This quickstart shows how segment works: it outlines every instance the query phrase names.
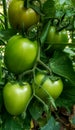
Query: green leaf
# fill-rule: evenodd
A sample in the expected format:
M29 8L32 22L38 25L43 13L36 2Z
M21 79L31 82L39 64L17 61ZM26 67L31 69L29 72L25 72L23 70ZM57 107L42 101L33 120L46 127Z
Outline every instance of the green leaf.
M38 4L35 4L36 1L35 0L31 1L33 0L24 0L24 7L27 8L32 8L34 10L40 15L44 16L44 15L41 11L41 1L40 0L36 0L38 1Z
M42 103L38 102L40 101L36 99L33 99L30 104L28 108L30 113L34 120L35 119L36 120L41 117L42 114L44 109Z
M22 123L23 127L23 130L30 130L30 126L31 128L30 124L31 120L31 116L29 110L27 108L25 119L23 118L24 119L19 118L21 123Z
M46 2L44 2L43 6L43 10L42 8L44 15L45 13L45 17L52 18L55 16L55 2L52 0L46 0Z
M4 125L3 126L3 130L24 130L20 127L22 126L18 123L19 122L14 119L16 118L13 118L9 117L9 119L7 116L7 119Z
M63 80L64 86L63 90L60 96L56 101L55 104L56 102L56 106L62 107L62 106L66 108L68 110L70 110L75 103L75 86L71 86L73 85L67 80Z
M62 93L61 98L64 98L62 99L66 98L68 103L69 103L69 100L73 106L73 103L75 103L75 86L73 86L69 83L65 84L67 83L64 83L65 85L64 89Z
M75 73L73 67L72 62L68 56L67 57L66 53L58 51L57 53L57 50L54 54L53 58L50 60L50 65L51 69L54 73L67 79L75 86Z
M74 7L75 7L75 0L71 0Z
M45 26L42 32L40 39L41 44L43 45L46 39L50 26L50 21L48 21L48 22Z
M44 15L41 10L41 8L32 4L29 4L29 8L31 8L35 10L39 15L44 16Z
M46 125L39 130L60 130L60 124L58 122L57 123L53 117L51 117Z
M1 30L0 33L0 39L7 40L12 36L16 34L17 32L17 31L13 29L10 29L6 30Z

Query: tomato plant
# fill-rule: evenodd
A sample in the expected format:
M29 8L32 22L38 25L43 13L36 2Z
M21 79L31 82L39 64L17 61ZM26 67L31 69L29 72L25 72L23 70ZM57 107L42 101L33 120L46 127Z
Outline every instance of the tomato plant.
M75 48L74 40L75 30L75 11L74 4L69 0L63 0L65 1L57 0L58 1L50 0L11 0L7 5L7 0L0 0L3 5L3 10L0 14L0 25L1 23L0 30L0 130L10 130L11 128L14 130L33 130L31 129L40 130L53 130L58 129L56 130L65 129L75 129L74 119L75 115L74 113L75 107Z
M61 79L58 79L53 81L47 76L46 78L46 75L42 73L37 73L35 77L35 79L36 87L34 83L35 89L35 94L39 96L41 99L46 100L46 98L48 94L54 98L55 99L57 99L60 95L63 89L63 83ZM47 79L44 79L45 78Z
M38 49L38 45L37 41L32 41L26 38L24 38L20 35L16 35L12 37L9 39L9 40L5 49L5 54L4 59L6 67L10 70L8 71L10 71L16 74L22 73L23 72L27 70L32 68L35 63L36 59L37 59Z
M12 0L9 5L8 9L8 13L9 21L12 27L16 28L17 29L23 28L27 28L35 24L39 21L39 15L31 8L25 8L24 5L24 1L22 0L18 0L20 1L16 0L16 1Z
M10 82L9 82L5 85L3 89L3 93L4 103L7 111L12 115L17 115L22 113L27 107L29 101L32 95L32 89L30 85L26 82L18 82L12 81Z

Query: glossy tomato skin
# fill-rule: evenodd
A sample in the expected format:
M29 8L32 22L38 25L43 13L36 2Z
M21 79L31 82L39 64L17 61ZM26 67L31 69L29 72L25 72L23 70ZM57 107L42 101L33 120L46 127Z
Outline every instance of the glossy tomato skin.
M9 22L11 26L18 29L20 27L21 17L21 12L23 5L23 1L12 0L9 4L8 11L8 16Z
M48 45L52 45L53 49L64 49L64 48L68 42L68 34L66 30L64 29L58 32L57 32L55 27L53 26L51 26L48 33L47 40Z
M42 84L43 79L45 78L45 74L41 73L37 73L35 77L35 81L37 85L35 86L34 84L35 90L35 94L39 97L45 101L47 101L48 96L47 93L53 97L55 99L57 99L60 95L63 89L63 83L61 79L55 80L57 81L53 81L48 77L46 77L46 79ZM39 86L40 85L42 86Z
M56 29L54 26L51 26L48 33L47 37L47 41L50 45L51 42L51 44L55 43L55 41Z
M12 0L9 5L8 10L8 14L9 22L13 28L18 29L25 28L23 27L27 28L37 23L38 22L40 17L39 16L35 11L31 8L26 9L24 6L24 1L22 0Z
M22 113L27 107L29 101L32 95L32 89L30 85L28 84L30 83L24 82L22 83L14 81L10 81L12 82L8 82L4 87L3 90L3 94L4 104L7 111L12 115L18 115Z
M64 29L58 32L57 32L55 27L53 26L51 26L48 33L47 38L47 42L48 40L49 44L63 44L68 43L68 34L66 30Z
M30 41L29 39L25 38L20 35L16 35L12 37L11 37L8 42L5 49L4 60L6 66L10 72L17 74L19 74L27 70L31 69L34 65L36 61L38 53L38 45L37 41Z
M54 49L64 49L68 42L68 34L66 30L64 28L63 30L57 33L55 37L56 41L56 45L52 45L54 46Z
M26 28L27 28L31 26L32 25L36 24L39 20L39 15L37 14L36 13L33 9L30 8L24 11L26 12L22 14L22 18L21 21L23 24L23 21Z

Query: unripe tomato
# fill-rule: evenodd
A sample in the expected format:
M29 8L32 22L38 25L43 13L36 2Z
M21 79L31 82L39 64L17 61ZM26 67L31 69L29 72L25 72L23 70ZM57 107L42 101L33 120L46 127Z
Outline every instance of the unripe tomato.
M56 43L55 41L55 45L53 45L54 49L65 49L63 48L67 45L68 41L68 34L66 30L64 28L63 30L57 33L56 33L55 37Z
M58 33L59 42L57 43L64 44L68 43L68 34L66 30L64 29Z
M47 37L47 41L50 45L50 43L53 44L56 42L55 39L56 32L56 28L53 26L51 26L48 33Z
M28 85L30 84L26 82L22 82L10 81L12 82L8 82L4 87L3 90L3 94L4 104L7 111L12 115L18 115L22 113L26 109L30 99L32 95L32 89L30 85Z
M22 0L13 0L9 3L8 12L8 16L10 25L14 28L19 29L23 28L27 28L35 24L39 21L39 15L31 8L26 9L24 6L24 1Z
M66 30L64 29L61 31L57 32L55 27L53 26L51 26L48 33L47 38L47 43L48 45L52 45L53 49L64 49L65 46L68 42L68 34Z
M48 94L54 98L55 99L57 99L60 95L63 89L63 83L61 79L60 79L53 81L48 77L47 76L45 80L43 83L43 79L44 79L46 75L42 73L41 74L40 72L36 74L35 79L35 83L33 83L33 85L35 88L35 94L42 99L47 102L48 100Z
M47 42L50 44L63 44L68 43L68 34L66 30L64 29L58 32L56 32L56 28L53 26L51 26L49 30L47 38Z
M24 36L18 35L14 35L16 36L11 37L8 42L5 49L4 60L6 66L10 72L17 74L22 73L22 72L32 68L34 65L36 61L38 52L38 45L37 41L30 41L29 39L22 37Z

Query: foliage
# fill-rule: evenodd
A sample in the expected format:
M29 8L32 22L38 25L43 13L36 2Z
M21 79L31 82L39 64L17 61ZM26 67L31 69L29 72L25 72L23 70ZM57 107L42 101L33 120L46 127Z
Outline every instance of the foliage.
M33 25L27 29L22 28L22 30L19 30L13 29L8 21L7 12L6 0L3 0L3 13L0 14L0 130L52 130L58 130L66 128L65 129L67 130L68 128L73 129L75 128L75 109L72 110L75 104L75 5L73 0L46 0L46 1L42 3L41 0L37 0L38 4L34 5L35 1L28 0L24 1L26 5L24 6L28 7L32 7L40 16L40 20L37 24ZM59 77L62 79L64 86L63 91L58 99L54 100L53 99L52 97L49 98L50 102L49 106L35 94L35 90L33 88L33 95L31 100L28 106L27 105L27 110L18 116L11 116L6 110L4 105L3 96L3 88L7 82L11 80L11 79L16 80L21 80L26 81L32 84L33 80L35 81L35 75L37 71L42 72L44 69L44 73L52 77L52 80L55 80L54 77ZM28 38L31 40L37 40L39 48L37 60L34 66L31 70L26 71L19 75L16 75L10 72L6 67L4 63L4 54L6 45L8 41L13 35L18 34L18 33L23 35L23 36ZM59 50L53 48L52 44L48 46L46 40L47 36L50 26L55 26L57 32L62 31L60 30L66 29L68 33L68 37L69 37L68 43L65 44L64 49L59 48ZM7 24L4 23L7 21Z

